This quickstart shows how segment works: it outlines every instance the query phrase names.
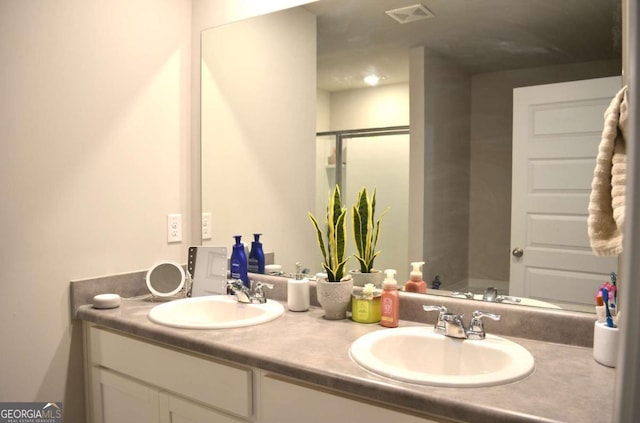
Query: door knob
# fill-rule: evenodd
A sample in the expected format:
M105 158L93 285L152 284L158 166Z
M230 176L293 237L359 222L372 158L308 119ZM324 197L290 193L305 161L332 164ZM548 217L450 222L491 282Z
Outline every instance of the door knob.
M522 248L516 248L512 251L512 255L519 258L523 256L524 252Z

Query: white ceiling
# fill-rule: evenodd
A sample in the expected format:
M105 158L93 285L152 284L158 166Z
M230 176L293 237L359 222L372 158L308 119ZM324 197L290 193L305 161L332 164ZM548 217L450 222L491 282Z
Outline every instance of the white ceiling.
M321 0L303 7L318 16L318 87L330 91L355 88L365 85L360 81L369 72L375 71L384 78L383 84L408 81L408 52L411 47L424 46L437 52L471 73L480 73L522 68L602 60L621 60L621 35L620 0L422 0ZM435 14L435 18L401 24L385 14L387 10L413 5L420 3Z

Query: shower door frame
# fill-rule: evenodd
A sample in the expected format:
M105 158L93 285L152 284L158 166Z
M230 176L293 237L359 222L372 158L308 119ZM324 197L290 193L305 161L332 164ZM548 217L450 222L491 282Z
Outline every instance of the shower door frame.
M338 165L343 163L343 141L347 139L354 138L371 137L393 135L410 135L410 125L401 125L399 126L395 126L359 129L331 131L317 132L315 137L326 136L335 136L336 162L335 180L340 189L343 190L343 184L342 165Z

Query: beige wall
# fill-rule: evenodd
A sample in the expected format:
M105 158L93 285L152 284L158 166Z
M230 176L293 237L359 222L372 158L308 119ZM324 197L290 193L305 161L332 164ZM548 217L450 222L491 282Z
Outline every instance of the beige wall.
M338 91L331 94L331 131L354 129L409 125L409 87L407 82L395 84L383 85L373 88L367 88Z
M294 272L296 261L308 266L315 260L315 234L306 213L314 208L315 190L313 159L315 148L316 105L315 62L316 33L315 16L300 7L219 27L203 32L202 41L203 68L202 75L202 210L212 213L212 239L205 244L227 246L230 255L234 234L243 235L243 243L248 247L254 233L261 233L264 250L275 252L275 260L288 272ZM292 243L302 247L291 249Z
M190 154L191 158L190 169L190 176L192 193L190 227L191 234L194 244L201 245L201 213L202 209L201 198L201 98L201 35L203 31L245 19L317 1L316 0L191 0L191 43L192 53L191 57L190 140Z
M468 223L469 219L469 155L471 79L469 75L438 55L423 48L423 57L412 55L412 59L423 59L424 102L423 107L424 129L424 212L423 259L426 263L423 272L423 279L428 283L438 274L445 287L466 278L467 272ZM419 126L421 122L415 122L413 111L411 125L413 131L414 123ZM414 81L412 76L412 93L418 81ZM412 150L414 141L412 133Z
M64 401L65 422L84 422L84 404L81 333L79 323L69 321L69 280L146 269L159 259L184 261L190 241L187 218L182 244L166 244L166 214L179 213L189 217L191 203L189 172L190 21L191 5L190 0L77 0L39 1L3 0L0 4L0 179L2 242L0 281L0 401Z

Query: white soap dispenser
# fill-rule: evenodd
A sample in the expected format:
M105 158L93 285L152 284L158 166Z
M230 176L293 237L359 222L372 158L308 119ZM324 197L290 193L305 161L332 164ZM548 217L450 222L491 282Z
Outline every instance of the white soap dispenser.
M310 306L310 287L309 280L302 275L300 263L296 263L296 271L294 279L288 279L287 290L287 303L289 311L307 311Z

